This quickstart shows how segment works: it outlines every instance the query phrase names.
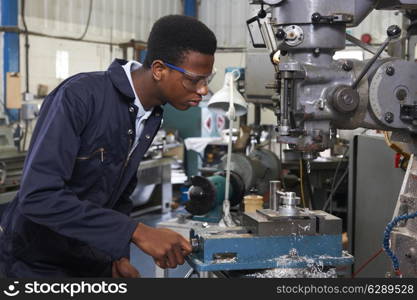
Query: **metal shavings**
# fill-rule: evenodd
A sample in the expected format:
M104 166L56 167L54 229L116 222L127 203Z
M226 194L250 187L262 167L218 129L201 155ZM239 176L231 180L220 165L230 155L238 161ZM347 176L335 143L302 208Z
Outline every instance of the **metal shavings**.
M216 264L234 263L238 262L237 261L237 258L235 257L232 258L225 258L217 259L213 260L213 263Z
M260 272L249 275L249 277L260 278L336 278L337 276L336 270L333 268L325 272L319 267L313 267L309 268L284 268L270 269L263 272Z
M298 225L299 228L303 231L310 231L311 228L311 224L309 224L305 226Z

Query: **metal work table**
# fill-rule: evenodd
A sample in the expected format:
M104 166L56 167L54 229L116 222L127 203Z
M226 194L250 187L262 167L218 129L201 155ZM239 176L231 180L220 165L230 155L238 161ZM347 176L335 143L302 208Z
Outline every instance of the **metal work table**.
M138 216L152 211L159 210L163 213L169 212L172 198L171 169L171 165L175 160L172 158L160 158L156 159L145 160L141 162L137 173L138 183L131 196L134 207L139 209L133 212L131 216Z
M26 156L26 152L18 152L14 150L0 150L0 205L5 204L12 201L17 192L19 186L22 173L23 165Z

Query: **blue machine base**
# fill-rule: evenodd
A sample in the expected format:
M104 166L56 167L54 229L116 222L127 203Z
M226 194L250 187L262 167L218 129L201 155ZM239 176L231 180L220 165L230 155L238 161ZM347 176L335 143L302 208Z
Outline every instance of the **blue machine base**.
M319 235L306 235L302 236L298 235L282 236L258 236L250 234L246 234L234 233L226 230L222 232L212 233L199 232L198 236L200 248L198 252L192 253L187 260L190 265L197 271L216 271L239 270L269 269L280 268L307 268L315 265L326 266L333 266L348 265L353 263L354 257L342 250L342 240L340 234L331 235L327 234Z
M227 271L236 270L274 269L275 268L303 268L312 267L313 265L328 266L334 266L349 265L353 263L354 257L347 253L343 253L343 257L330 257L326 258L320 257L299 257L295 259L290 259L287 257L277 257L279 258L261 261L220 263L213 262L209 263L204 263L192 254L187 259L188 264L195 270L199 272Z

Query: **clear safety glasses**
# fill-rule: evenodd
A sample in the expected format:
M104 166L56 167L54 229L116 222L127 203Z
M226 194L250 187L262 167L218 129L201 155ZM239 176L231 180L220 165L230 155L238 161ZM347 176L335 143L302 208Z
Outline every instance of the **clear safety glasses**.
M209 83L215 74L214 72L208 75L201 75L188 71L184 69L165 62L164 64L171 69L175 70L183 74L184 76L183 80L182 81L183 85L187 90L195 92L200 90L202 88L208 86Z

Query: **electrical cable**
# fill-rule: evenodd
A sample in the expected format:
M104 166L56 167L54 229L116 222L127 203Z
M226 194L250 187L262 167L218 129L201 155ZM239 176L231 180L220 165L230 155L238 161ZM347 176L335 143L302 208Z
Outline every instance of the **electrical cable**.
M86 35L89 28L91 19L93 3L93 0L90 0L89 9L89 11L87 20L84 32L83 33L78 39L81 40L83 40Z
M355 278L366 266L382 253L384 250L385 249L381 248L376 252L359 267L357 271L352 274L352 278Z
M22 0L22 20L25 30L27 34L35 35L39 36L46 37L61 39L67 39L75 41L80 41L84 40L89 28L91 19L93 3L93 0L90 0L89 6L89 10L87 19L85 27L83 32L81 36L79 37L58 36L29 31L26 24L24 16L25 4L26 0Z
M394 271L397 276L402 276L399 265L399 261L397 257L393 252L390 247L390 236L393 229L397 224L398 222L403 221L417 217L417 212L415 212L411 214L406 214L399 216L395 217L391 222L389 222L385 229L384 233L383 248L390 259L391 259Z
M348 173L348 169L346 169L344 173L341 176L339 180L335 186L333 190L331 190L331 193L330 193L328 198L323 206L322 210L325 211L329 205L332 200L334 194L337 190L341 184Z
M342 158L339 160L335 170L334 176L333 177L331 186L330 191L332 192L334 189L335 184L337 176L338 173L341 165L349 150L349 147L347 147L342 155ZM330 204L331 210L332 212L332 199L330 199ZM327 202L329 201L329 197L324 206L325 207L327 208ZM332 193L328 194L332 196ZM325 210L324 207L323 210Z
M347 147L342 155L342 157L339 161L336 167L334 176L333 177L332 181L331 190L333 190L335 182L336 182L337 175L340 167L343 160L346 156L349 150L349 147Z
M392 142L388 134L390 133L388 131L384 131L384 139L387 145L397 153L398 153L403 156L405 160L401 165L402 169L404 165L405 170L411 156L410 153L406 152L397 144Z
M76 41L82 41L82 42L98 44L114 46L119 46L119 43L107 42L96 40L90 40L84 39L89 27L92 11L92 0L91 0L90 4L90 8L89 15L84 32L80 37L74 37L54 35L47 34L28 30L23 16L22 21L26 29L21 29L16 26L0 26L0 32L12 32L21 33L31 35L48 38L57 39ZM23 12L25 5L25 0L22 0L22 4L21 6ZM136 40L136 42L142 43L146 46L146 41ZM233 52L236 50L233 48L224 48L230 50L228 51ZM238 48L241 50L244 48ZM217 48L218 50L222 48Z
M85 28L83 34L79 37L75 37L63 36L46 34L38 32L31 31L27 29L27 25L25 29L26 30L21 30L19 31L27 32L28 35L32 35L37 36L48 38L59 39L75 41L81 41L89 43L101 44L114 46L118 46L120 44L111 42L106 42L94 40L88 40L84 39L88 31L90 24L92 12L93 2L93 0L90 0L89 9L89 11ZM24 4L25 0L22 0L22 12L24 8ZM22 16L22 21L25 27L25 22L23 22L23 18ZM146 44L146 41L142 43ZM141 42L143 41L139 41L137 42Z

